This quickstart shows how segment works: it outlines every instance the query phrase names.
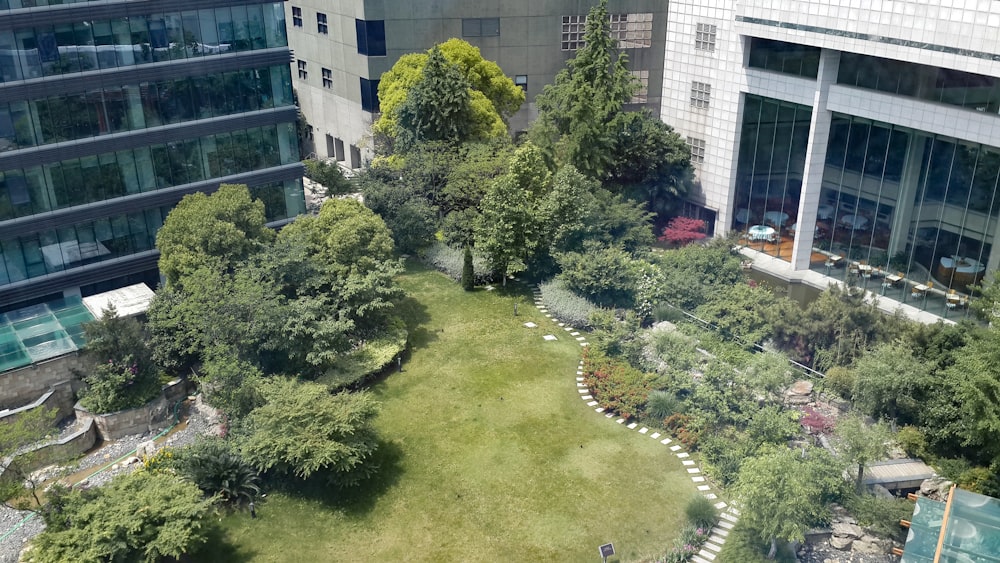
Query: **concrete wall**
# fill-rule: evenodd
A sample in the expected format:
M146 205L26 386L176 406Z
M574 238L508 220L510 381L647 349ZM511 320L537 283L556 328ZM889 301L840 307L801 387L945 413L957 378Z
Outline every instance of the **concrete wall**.
M0 408L14 409L36 401L39 397L47 392L53 385L76 378L72 371L74 369L83 370L85 363L79 353L74 352L56 358L5 372L0 375Z
M73 458L93 448L98 439L98 432L96 424L92 421L87 421L80 430L58 441L47 444L35 449L31 454L29 462L22 456L14 460L11 465L19 464L18 469L25 472L33 471L39 468ZM4 478L4 474L0 474L0 479Z
M173 419L173 405L179 400L183 399L186 394L186 381L176 380L165 386L157 398L141 407L107 414L93 414L78 403L74 407L76 417L80 420L93 420L102 440L115 440L127 435L140 434L167 427Z
M0 423L13 422L20 414L36 408L51 408L57 411L56 421L60 420L74 414L74 408L75 398L73 381L63 381L54 385L35 401L19 408L0 413Z

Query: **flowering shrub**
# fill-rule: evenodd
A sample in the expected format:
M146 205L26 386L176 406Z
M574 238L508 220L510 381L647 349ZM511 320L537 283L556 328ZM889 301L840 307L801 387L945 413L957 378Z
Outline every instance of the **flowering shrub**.
M688 217L675 217L669 221L669 223L658 240L677 246L683 246L695 241L704 239L707 235L705 234L706 226L705 221Z
M673 433L678 440L690 449L696 448L699 440L699 436L697 432L693 427L693 421L691 417L687 415L679 413L675 413L664 420L664 426Z
M828 434L834 429L835 421L830 417L828 417L810 407L807 406L802 409L805 414L800 420L800 424L811 434Z
M118 361L110 359L105 363L100 363L82 377L88 388L82 392L81 402L85 408L96 413L109 413L141 406L156 396L159 391L158 381L154 370L144 369L129 355Z
M624 419L634 418L644 406L653 384L643 373L624 362L610 358L598 352L592 352L588 350L585 354L584 363L584 382L594 397L604 409L615 412Z
M709 537L709 531L705 528L697 528L693 526L688 526L682 530L681 534L663 556L652 560L652 563L685 563L691 561L693 556L700 551L702 547Z
M571 326L580 327L588 327L590 316L598 308L587 299L576 294L565 287L562 281L555 279L542 283L539 287L544 304L553 316Z

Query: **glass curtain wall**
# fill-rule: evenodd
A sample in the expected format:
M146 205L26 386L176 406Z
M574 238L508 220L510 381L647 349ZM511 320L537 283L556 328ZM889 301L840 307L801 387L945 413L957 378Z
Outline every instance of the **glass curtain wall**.
M844 259L812 264L813 268L940 314L965 314L971 287L981 282L987 269L1000 213L1000 149L835 113L831 129L814 242L815 250Z
M798 209L811 115L810 107L747 94L745 98L738 166L733 226L753 248L785 260L790 259Z

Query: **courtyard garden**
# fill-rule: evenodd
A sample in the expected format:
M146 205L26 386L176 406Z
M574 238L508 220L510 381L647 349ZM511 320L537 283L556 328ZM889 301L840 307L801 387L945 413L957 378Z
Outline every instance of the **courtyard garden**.
M268 492L255 520L239 511L222 519L226 547L213 555L220 560L281 561L356 560L492 561L504 559L577 561L595 557L599 544L613 542L625 561L661 552L684 522L684 506L696 492L679 461L658 442L620 427L582 404L572 381L582 348L530 305L529 291L515 283L506 290L465 292L445 276L412 264L398 280L409 296L401 308L412 336L402 373L392 373L371 387L382 408L375 423L382 441L376 458L381 470L368 482L346 491L309 483ZM544 341L544 334L557 334L559 341ZM526 321L535 321L539 328L524 328ZM513 316L513 303L520 303L518 317Z

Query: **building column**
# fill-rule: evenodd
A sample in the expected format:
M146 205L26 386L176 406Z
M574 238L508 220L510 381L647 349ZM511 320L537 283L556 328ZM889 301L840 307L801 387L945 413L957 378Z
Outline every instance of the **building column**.
M833 112L826 110L829 86L836 83L839 66L840 52L823 48L820 57L817 78L817 86L813 101L809 136L806 153L797 219L797 228L792 250L791 265L793 270L809 270L815 232L815 228L825 166L825 159Z
M920 190L919 181L922 162L928 137L914 132L910 136L907 148L906 159L900 181L897 200L893 215L888 251L890 259L895 255L906 250L906 245L908 241L911 222L913 218L915 197Z

